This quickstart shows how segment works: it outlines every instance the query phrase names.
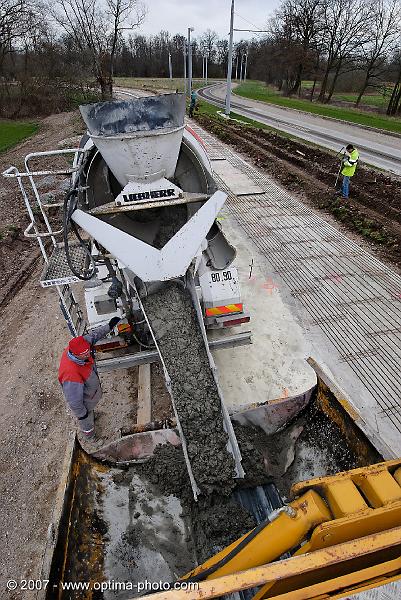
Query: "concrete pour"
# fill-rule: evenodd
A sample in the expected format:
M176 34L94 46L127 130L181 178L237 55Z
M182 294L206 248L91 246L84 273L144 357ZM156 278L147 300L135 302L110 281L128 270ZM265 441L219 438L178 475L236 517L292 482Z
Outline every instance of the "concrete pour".
M172 392L175 405L186 442L188 454L195 479L202 492L209 494L216 490L222 493L230 494L234 486L234 460L227 450L228 436L224 429L220 397L210 366L202 335L190 294L178 282L171 282L142 300L145 312L150 323L172 383ZM181 205L159 211L160 227L154 245L160 249L180 230L188 218L187 207Z
M142 478L147 478L155 487L156 495L168 496L172 495L180 499L183 509L182 518L189 521L198 564L202 562L222 548L230 544L255 526L255 521L248 511L237 503L232 496L228 496L224 493L226 489L222 486L222 493L216 492L212 494L200 496L196 503L194 500L188 474L186 468L182 450L171 445L166 445L156 448L153 456L145 463L137 468L140 472ZM245 444L240 448L251 474L252 483L266 481L267 477L262 454L255 447L253 443ZM244 435L248 440L248 435L243 427L239 426L243 433L240 437L242 442ZM249 484L248 480L237 480L236 485L244 485Z
M143 300L144 308L153 330L172 383L172 392L177 412L186 441L189 458L195 479L202 492L211 493L217 489L221 493L229 495L234 486L234 460L227 450L228 434L224 431L220 396L210 366L202 335L190 294L178 283L169 283L160 290Z

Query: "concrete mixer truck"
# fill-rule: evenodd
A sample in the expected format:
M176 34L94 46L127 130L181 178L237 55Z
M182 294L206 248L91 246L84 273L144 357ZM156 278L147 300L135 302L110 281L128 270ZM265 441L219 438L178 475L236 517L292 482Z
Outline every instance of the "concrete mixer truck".
M300 600L313 599L398 600L401 596L401 460L386 461L360 428L342 392L314 362L318 384L302 404L290 397L266 403L254 413L254 426L263 410L263 427L253 427L227 412L210 348L251 343L249 331L232 334L227 328L250 321L241 299L234 249L224 236L218 217L227 195L217 189L201 138L184 123L185 101L180 93L84 106L80 110L88 129L78 148L32 153L25 158L25 172L11 166L3 175L17 178L30 220L24 234L37 240L45 263L41 279L42 287L55 287L71 336L118 316L122 319L113 335L98 342L99 367L110 370L160 360L176 418L170 428L127 435L89 455L74 436L69 445L49 528L40 581L35 588L38 600L114 598L125 600L150 593L155 600L197 600L203 598ZM62 203L41 196L37 180L57 176L67 185ZM228 330L228 335L211 341L207 333L212 329ZM71 285L82 285L84 301L80 306ZM66 155L73 158L72 166L64 164ZM36 166L41 159L47 167ZM293 447L300 440L298 452Z

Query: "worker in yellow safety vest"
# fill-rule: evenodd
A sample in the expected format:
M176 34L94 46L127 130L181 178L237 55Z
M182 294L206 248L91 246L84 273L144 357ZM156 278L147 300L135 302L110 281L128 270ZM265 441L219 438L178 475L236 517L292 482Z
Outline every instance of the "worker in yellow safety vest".
M344 199L349 199L349 187L350 179L355 173L357 165L359 159L359 155L358 150L351 144L346 145L346 151L343 158L341 174L343 175L343 179L341 191L342 197Z

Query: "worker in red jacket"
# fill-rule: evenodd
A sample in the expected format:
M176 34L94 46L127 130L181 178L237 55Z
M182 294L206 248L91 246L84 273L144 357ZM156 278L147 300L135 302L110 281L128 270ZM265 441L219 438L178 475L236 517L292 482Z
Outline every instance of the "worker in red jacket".
M86 438L94 438L94 409L100 400L102 393L101 386L94 358L94 344L99 340L105 337L117 324L121 318L113 317L108 324L89 331L87 335L75 337L71 339L68 346L64 351L60 362L58 379L62 387L65 398L73 414L77 417L80 428Z

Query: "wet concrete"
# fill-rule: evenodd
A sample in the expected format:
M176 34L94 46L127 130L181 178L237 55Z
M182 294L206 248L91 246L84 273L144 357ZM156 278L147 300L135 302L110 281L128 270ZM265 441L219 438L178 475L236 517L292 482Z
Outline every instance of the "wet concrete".
M156 447L154 456L140 467L141 474L148 479L155 487L156 493L166 496L172 494L180 499L183 509L183 518L189 522L196 555L197 563L201 563L220 549L230 544L255 526L255 522L252 516L230 496L216 492L212 494L202 496L195 502L181 449L169 445Z
M152 327L171 380L174 401L186 442L189 457L195 479L202 492L208 494L217 491L221 494L229 495L234 487L234 460L227 450L228 435L224 430L220 396L211 370L205 345L190 294L178 283L169 283L160 290L143 300L144 308Z
M163 495L156 492L152 482L132 468L127 471L113 471L101 476L105 491L101 501L103 518L107 524L107 533L105 546L104 569L105 577L110 580L139 582L147 580L153 582L159 581L172 582L181 574L191 569L196 563L190 532L187 523L182 517L181 501L171 494ZM142 595L128 590L117 594L121 600ZM103 594L105 600L117 597L114 591L107 591Z
M246 472L245 479L235 481L236 488L253 488L271 482L275 483L283 498L290 502L291 497L290 490L292 485L297 482L362 466L367 463L353 452L340 428L324 414L314 398L303 413L281 430L271 435L267 435L259 428L234 424L235 431L242 457L242 463ZM172 494L180 498L185 517L190 520L197 559L200 563L222 548L228 545L255 526L255 521L246 509L238 504L233 495L229 496L216 492L207 496L201 496L198 502L194 501L183 455L180 448L167 445L156 448L153 457L140 467L141 472L155 487L158 494L165 495Z

